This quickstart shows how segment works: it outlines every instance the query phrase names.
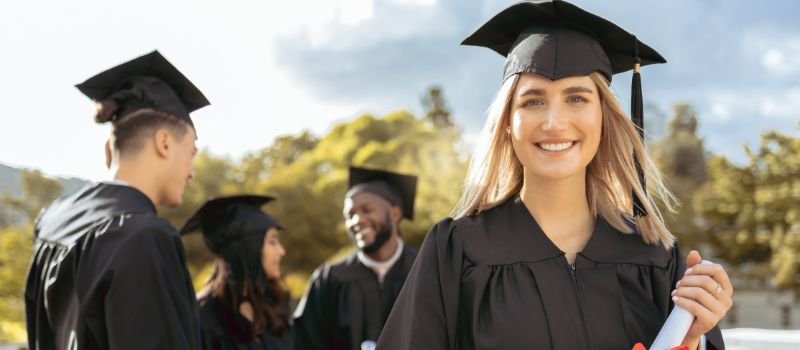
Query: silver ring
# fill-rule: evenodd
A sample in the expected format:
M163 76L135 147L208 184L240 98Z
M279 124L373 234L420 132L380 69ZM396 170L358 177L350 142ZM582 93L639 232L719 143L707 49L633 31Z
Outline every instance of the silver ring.
M721 292L723 290L721 285L719 282L718 285L716 289L712 292L710 294L711 296L715 296Z

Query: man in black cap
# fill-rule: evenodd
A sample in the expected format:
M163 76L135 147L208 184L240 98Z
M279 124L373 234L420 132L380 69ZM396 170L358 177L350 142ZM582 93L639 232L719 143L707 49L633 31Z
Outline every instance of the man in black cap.
M310 279L309 286L295 313L295 347L299 350L348 350L371 349L375 344L416 256L416 250L403 244L399 231L399 223L402 218L412 219L416 187L416 177L377 170L351 167L349 185L344 204L344 212L346 228L357 248L356 252L333 264L324 264L315 271Z
M112 123L112 134L106 145L106 161L114 176L114 181L91 184L75 194L58 199L40 215L35 227L35 248L25 290L27 331L30 349L195 349L202 348L195 295L185 262L183 246L175 227L156 215L156 205L180 206L186 182L193 178L192 160L197 151L195 145L196 135L189 113L209 104L201 92L158 52L154 51L101 73L78 85L78 89L97 103L96 123Z

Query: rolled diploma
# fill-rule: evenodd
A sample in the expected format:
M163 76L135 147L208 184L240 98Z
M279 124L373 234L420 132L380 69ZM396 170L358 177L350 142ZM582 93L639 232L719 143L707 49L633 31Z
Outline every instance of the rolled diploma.
M685 309L676 305L671 312L666 321L649 350L668 350L681 344L687 333L694 319L694 315ZM712 262L704 260L700 264L711 264Z

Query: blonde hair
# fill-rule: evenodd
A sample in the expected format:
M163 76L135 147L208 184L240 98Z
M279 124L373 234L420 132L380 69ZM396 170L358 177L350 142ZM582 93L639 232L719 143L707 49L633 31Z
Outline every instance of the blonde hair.
M660 173L648 154L636 128L623 110L610 88L609 83L602 74L595 72L589 76L598 88L603 116L601 138L597 152L587 168L586 179L587 200L593 217L599 215L617 230L627 233L634 232L629 223L636 219L636 224L646 243L661 244L669 249L674 243L674 237L665 226L657 201L668 211L674 211L675 198L665 186ZM515 74L504 82L487 112L487 121L469 164L463 193L453 212L454 217L472 216L499 205L520 192L523 184L523 166L515 154L505 126L509 124L511 109L511 100L520 76ZM632 212L633 205L632 192L640 199L648 215L634 218ZM640 161L646 177L647 195L639 182L634 157Z

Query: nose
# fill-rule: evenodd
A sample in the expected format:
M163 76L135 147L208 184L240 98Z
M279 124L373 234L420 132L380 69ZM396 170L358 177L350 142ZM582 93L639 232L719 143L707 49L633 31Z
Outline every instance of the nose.
M546 131L560 131L565 129L567 124L565 119L564 113L559 104L549 104L547 112L546 119L542 127Z
M196 174L195 175L195 170L192 168L189 173L188 180L191 181L195 178Z
M278 252L278 256L281 258L284 257L286 252L284 246L280 243L278 243L278 248L279 248Z

